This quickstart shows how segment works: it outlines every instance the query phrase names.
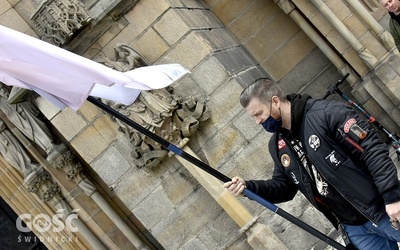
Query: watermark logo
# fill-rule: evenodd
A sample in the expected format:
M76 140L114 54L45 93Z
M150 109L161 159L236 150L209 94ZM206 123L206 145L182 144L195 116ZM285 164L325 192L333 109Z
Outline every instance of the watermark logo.
M74 209L65 219L65 224L63 219L65 215L63 214L64 209L59 209L56 214L51 217L46 214L40 214L33 216L28 213L22 214L17 218L16 223L16 228L21 232L30 232L32 227L36 229L38 233L43 233L51 230L56 233L65 230L72 232L78 232L78 228L73 225L73 220L78 218L78 214L76 213L80 209ZM24 221L27 226L23 225L22 221Z

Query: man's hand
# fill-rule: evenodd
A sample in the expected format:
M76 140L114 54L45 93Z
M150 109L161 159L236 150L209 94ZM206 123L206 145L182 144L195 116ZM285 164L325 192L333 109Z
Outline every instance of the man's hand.
M233 194L235 196L241 196L243 191L246 187L245 181L242 178L238 177L233 177L232 180L223 184L223 187L228 189L232 195Z
M390 218L392 219L396 219L400 221L400 201L386 205L386 211Z

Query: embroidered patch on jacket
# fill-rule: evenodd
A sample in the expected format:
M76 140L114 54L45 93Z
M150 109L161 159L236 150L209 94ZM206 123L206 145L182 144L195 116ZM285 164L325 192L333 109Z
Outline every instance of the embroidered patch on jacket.
M284 167L288 167L290 164L291 160L288 154L283 154L281 157L281 162Z
M309 141L309 146L313 149L315 150L313 151L318 151L316 150L320 147L321 143L320 145L320 140L318 136L314 135L311 135L309 138L308 143Z
M350 118L349 121L348 119L344 125L344 129L343 129L346 134L350 131L350 127L357 122L355 118Z
M342 158L342 157L334 150L326 156L325 159L329 164L336 168L337 167L341 164L343 159Z
M279 139L277 145L278 143L278 150L281 150L285 148L286 146L286 144L284 140L283 139Z

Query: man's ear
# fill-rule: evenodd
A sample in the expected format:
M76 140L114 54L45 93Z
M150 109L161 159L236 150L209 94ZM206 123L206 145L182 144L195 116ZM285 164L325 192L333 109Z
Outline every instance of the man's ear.
M277 105L281 104L280 103L280 100L278 96L274 95L273 97L272 95L272 104Z

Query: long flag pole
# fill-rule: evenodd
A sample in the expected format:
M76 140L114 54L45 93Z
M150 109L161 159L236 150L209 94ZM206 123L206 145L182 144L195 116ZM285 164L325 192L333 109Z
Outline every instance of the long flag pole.
M119 119L139 132L147 136L158 143L162 146L200 168L213 176L223 182L227 182L232 179L218 171L191 155L152 132L146 129L140 125L92 96L88 96L87 100L101 109ZM283 210L249 190L244 188L243 194L250 199L256 201L267 208L313 235L333 247L340 250L344 250L347 248L304 222Z

